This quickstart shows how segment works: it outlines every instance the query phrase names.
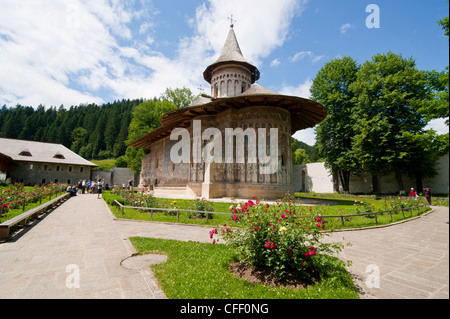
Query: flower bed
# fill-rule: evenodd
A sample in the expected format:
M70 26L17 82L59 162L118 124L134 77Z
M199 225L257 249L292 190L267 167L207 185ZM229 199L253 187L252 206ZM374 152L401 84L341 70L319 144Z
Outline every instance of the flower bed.
M47 184L47 185L31 187L24 187L23 184L16 184L3 187L0 192L0 217L2 221L13 217L31 205L42 201L44 196L51 196L52 194L65 191L66 185L62 184L51 184ZM17 213L13 212L17 210Z
M294 274L305 281L312 281L320 272L320 268L324 265L324 261L342 249L342 245L338 243L324 243L322 239L327 234L320 231L326 228L322 217L313 215L309 218L296 218L303 214L304 209L294 205L289 201L279 202L275 205L263 204L253 198L242 205L230 205L230 210L235 214L232 222L225 224L220 229L216 228L210 232L210 237L214 242L222 240L227 245L236 250L240 262L257 267L269 267L274 270L277 276L281 279L290 274Z

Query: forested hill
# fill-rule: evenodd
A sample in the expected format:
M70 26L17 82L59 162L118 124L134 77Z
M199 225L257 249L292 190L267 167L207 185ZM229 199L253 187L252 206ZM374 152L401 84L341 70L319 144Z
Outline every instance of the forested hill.
M132 117L132 108L145 101L142 99L123 100L101 105L94 104L74 106L69 108L59 107L45 108L41 105L36 108L18 105L14 107L3 106L0 110L0 137L60 143L87 159L100 158L116 158L125 154L126 148L125 141L128 134L128 130Z

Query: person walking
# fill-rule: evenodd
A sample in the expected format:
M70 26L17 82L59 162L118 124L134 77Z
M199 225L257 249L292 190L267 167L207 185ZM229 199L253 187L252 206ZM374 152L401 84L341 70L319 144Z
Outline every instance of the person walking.
M98 197L96 198L100 199L101 197L102 192L103 184L101 180L98 180L97 189L97 191Z
M425 188L425 195L428 205L431 206L431 192L430 188Z

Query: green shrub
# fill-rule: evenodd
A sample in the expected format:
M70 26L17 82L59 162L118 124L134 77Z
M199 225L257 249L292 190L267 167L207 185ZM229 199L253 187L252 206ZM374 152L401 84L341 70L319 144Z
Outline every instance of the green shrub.
M105 201L106 203L110 205L114 205L114 201L116 200L123 205L125 205L125 201L124 198L118 195L112 193L108 191L103 193L102 197Z

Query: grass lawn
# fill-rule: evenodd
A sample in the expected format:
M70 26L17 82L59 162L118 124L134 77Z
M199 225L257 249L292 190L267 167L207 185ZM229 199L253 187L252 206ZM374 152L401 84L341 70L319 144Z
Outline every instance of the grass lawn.
M278 287L276 288L248 282L233 275L228 269L229 265L236 260L233 253L226 245L218 244L210 244L148 238L133 237L129 239L140 254L156 253L168 256L168 262L151 267L164 292L169 299L306 299L310 298L317 299L355 299L359 298L350 275L344 268L324 267L322 279L317 283L306 288L297 290Z
M91 160L91 162L99 166L95 168L92 170L101 170L108 171L113 167L115 167L115 159L105 159L103 160Z
M176 215L163 212L154 211L152 216L149 211L124 208L124 216L121 215L121 211L115 206L110 205L110 209L117 218L152 221L180 223L202 225L220 226L231 221L231 215L226 215L214 214L213 218L208 219L204 218L198 218L186 212L180 212L179 221L177 221L177 217ZM194 200L172 199L158 199L159 203L164 203L164 207L171 208L170 204L176 201L176 207L180 209L185 209L194 210ZM229 212L230 203L213 203L214 211L217 212Z

